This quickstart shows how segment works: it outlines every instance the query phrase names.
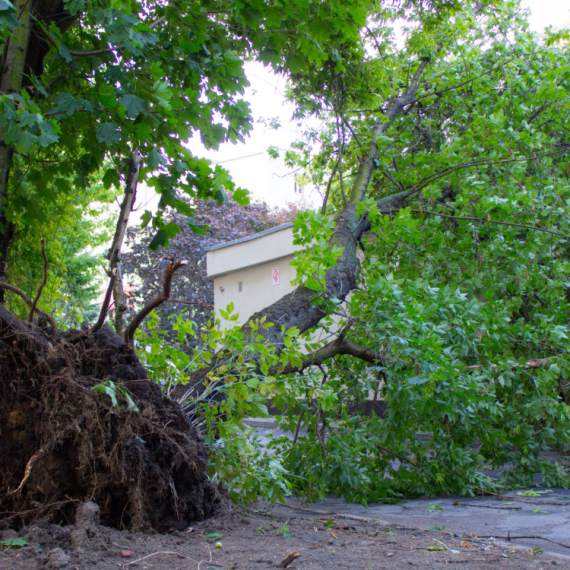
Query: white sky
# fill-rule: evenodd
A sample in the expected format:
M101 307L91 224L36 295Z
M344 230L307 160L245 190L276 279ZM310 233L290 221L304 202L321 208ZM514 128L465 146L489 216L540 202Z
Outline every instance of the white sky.
M534 31L542 32L544 28L549 26L558 27L562 27L570 25L570 0L523 0L523 4L530 8L531 14L529 19L531 27Z

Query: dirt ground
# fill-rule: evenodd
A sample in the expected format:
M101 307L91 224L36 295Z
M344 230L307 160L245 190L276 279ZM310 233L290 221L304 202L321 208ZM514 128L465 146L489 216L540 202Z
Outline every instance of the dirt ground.
M91 508L71 526L58 526L45 522L21 529L19 533L9 529L0 533L1 540L8 543L23 539L28 543L23 547L5 546L0 556L0 570L128 570L240 570L245 569L260 570L283 567L293 570L325 569L347 570L427 568L512 569L570 568L570 559L548 554L538 549L524 549L512 543L499 543L484 537L459 537L435 530L396 526L390 527L377 521L336 516L330 518L309 510L301 510L279 505L272 507L258 504L246 509L230 507L214 518L194 525L186 530L163 534L120 531L98 525L96 507L91 503Z

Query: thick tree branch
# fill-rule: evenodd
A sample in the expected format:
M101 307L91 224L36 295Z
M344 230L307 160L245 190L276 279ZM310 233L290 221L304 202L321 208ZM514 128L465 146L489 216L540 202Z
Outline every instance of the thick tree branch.
M302 359L301 363L298 367L288 362L285 366L281 365L276 365L269 370L269 375L279 374L287 374L300 372L307 368L320 365L336 356L343 355L350 355L367 362L374 363L382 362L383 358L383 352L365 348L355 343L342 338L339 338L311 354Z
M110 263L111 272L115 277L113 288L113 293L115 308L115 329L118 334L122 334L125 326L124 315L126 308L126 298L124 294L122 272L123 271L121 258L120 254L126 231L130 214L133 208L136 196L136 191L141 163L141 156L139 152L135 150L129 164L123 201L121 205L119 217L117 221L115 234L108 255Z
M172 260L167 267L163 280L163 291L154 298L146 303L142 310L137 313L133 318L131 322L126 329L124 334L125 342L129 344L132 344L134 340L134 335L136 330L152 310L159 306L169 299L171 292L171 285L174 274L178 269L186 264L184 261L176 261Z
M418 86L419 77L430 61L424 59L413 77L408 91L391 105L387 111L388 121L378 122L372 132L369 151L361 164L352 188L349 204L337 215L335 229L329 245L341 247L343 252L336 265L326 273L324 290L318 293L302 285L270 306L251 316L253 322L265 317L267 321L277 325L263 332L265 338L280 351L283 343L281 331L296 326L302 333L314 327L327 313L319 299L324 300L334 298L341 301L356 287L361 266L357 256L358 239L372 227L366 217L356 218L356 205L365 195L375 167L374 161L378 153L378 148L375 141L378 135L386 132L391 123L402 111L406 101L412 97ZM383 213L389 214L406 204L409 199L419 193L421 189L414 188L379 200L376 207ZM250 325L246 324L243 328L246 335L251 334Z

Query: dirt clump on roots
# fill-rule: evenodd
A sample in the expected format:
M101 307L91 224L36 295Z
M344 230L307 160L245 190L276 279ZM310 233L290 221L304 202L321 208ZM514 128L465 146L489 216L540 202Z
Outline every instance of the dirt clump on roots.
M225 499L223 490L209 480L207 473L207 452L200 435L190 424L178 405L164 396L159 387L148 378L133 349L107 326L92 334L75 331L52 333L47 326L45 336L35 327L15 326L13 334L0 341L0 454L0 524L17 529L46 517L54 523L72 524L79 503L90 501L99 504L101 523L117 528L168 530L187 527L190 522L204 519L214 514Z

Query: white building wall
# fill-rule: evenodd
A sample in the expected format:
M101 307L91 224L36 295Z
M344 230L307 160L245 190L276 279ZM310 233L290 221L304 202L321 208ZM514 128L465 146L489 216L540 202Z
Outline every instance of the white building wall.
M290 264L294 257L294 252L300 248L293 245L293 224L285 224L256 235L215 246L207 252L207 275L214 279L214 304L217 317L220 317L219 309L225 310L230 303L234 303L234 312L239 313L239 321L222 322L223 328L246 323L250 316L276 301L293 290L291 283L295 277L295 270ZM278 270L278 281L274 277L274 272Z
M322 198L313 186L303 182L302 173L294 171L286 165L282 157L274 159L268 153L266 148L261 151L215 162L229 171L235 183L240 187L249 190L251 199L265 202L272 207L283 207L290 203L304 202L310 208L315 208L322 202ZM297 191L302 187L302 192Z

